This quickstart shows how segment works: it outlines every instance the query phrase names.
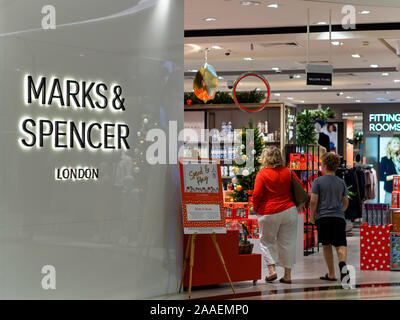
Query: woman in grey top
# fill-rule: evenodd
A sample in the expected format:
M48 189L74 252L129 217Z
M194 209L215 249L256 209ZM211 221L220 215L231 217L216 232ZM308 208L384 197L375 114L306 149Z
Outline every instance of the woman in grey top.
M311 223L315 223L317 227L319 240L322 244L324 257L328 269L328 273L319 279L330 281L338 281L335 277L334 262L332 246L336 247L338 257L341 280L348 274L346 266L347 251L345 211L347 209L349 201L347 196L348 192L345 182L334 174L340 163L340 157L332 153L326 153L322 158L322 170L324 175L314 180L311 193L310 212L310 217Z

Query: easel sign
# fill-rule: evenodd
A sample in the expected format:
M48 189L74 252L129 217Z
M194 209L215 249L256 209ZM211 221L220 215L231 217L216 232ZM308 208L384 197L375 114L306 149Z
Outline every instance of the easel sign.
M198 234L209 234L214 245L221 263L234 294L234 288L221 251L217 242L216 233L226 233L226 227L224 211L222 182L221 181L220 160L213 159L179 158L179 162L180 170L184 233L189 235L189 239L186 247L184 260L182 277L179 289L181 291L183 285L187 264L189 263L190 268L189 283L189 298L191 297L192 275L194 263L195 249L195 241Z
M220 160L212 159L179 158L180 171L183 219L184 231L185 234L201 234L226 233L226 227L224 211L223 196L223 190L221 181Z

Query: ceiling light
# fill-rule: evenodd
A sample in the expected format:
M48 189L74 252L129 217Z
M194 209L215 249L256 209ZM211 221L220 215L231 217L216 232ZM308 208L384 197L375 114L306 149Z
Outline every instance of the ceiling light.
M337 41L336 41L332 41L331 44L335 46L341 46L345 43Z
M299 101L302 103L305 103L305 101L303 100Z
M221 80L225 79L221 76L218 76L219 81L220 80Z
M345 113L342 115L346 116L349 114Z
M384 92L388 95L390 94L390 91L388 91Z
M339 92L338 95L341 96L344 94L343 92Z
M371 12L368 10L361 10L363 11L359 11L358 13L364 15L368 14Z
M373 68L378 68L378 65L376 64L371 64L370 67Z
M323 87L322 90L328 90L328 88L327 87Z
M357 103L361 102L361 100L356 100ZM357 116L354 117L357 118Z
M361 58L360 54L352 54L352 57L355 58Z
M352 97L350 96L346 96L346 99L352 99Z
M301 75L294 75L294 78L297 79L301 78Z
M318 25L327 25L327 22L321 21L315 23Z
M293 100L293 98L291 97L286 98L289 100Z
M280 69L279 67L273 67L272 70L277 71L281 70Z
M190 69L187 71L192 72L198 72L198 70L196 69Z
M270 4L268 5L267 6L267 7L272 8L277 8L280 6L277 4Z
M242 59L246 61L251 61L255 59L251 57L246 57Z
M248 6L254 5L257 6L261 4L260 2L254 1L241 1L241 5Z
M212 48L213 49L217 50L221 50L223 48L217 45L213 45Z
M394 82L395 83L400 83L400 80L399 79L395 79Z
M384 101L385 99L386 98L379 97L375 99L379 101Z
M202 19L208 22L211 22L216 21L216 18L210 17L208 18L207 18Z
M382 73L382 76L389 76L389 73Z
M276 96L280 96L280 93L275 93L274 95Z

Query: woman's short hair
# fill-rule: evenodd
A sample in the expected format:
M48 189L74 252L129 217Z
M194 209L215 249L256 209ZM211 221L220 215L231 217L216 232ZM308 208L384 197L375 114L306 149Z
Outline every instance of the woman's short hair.
M267 147L263 149L261 156L261 163L262 167L276 168L279 167L284 166L284 161L282 155L282 153L280 149L276 147Z
M329 152L328 152L322 156L322 164L330 171L335 172L339 166L341 161L339 156L336 154Z

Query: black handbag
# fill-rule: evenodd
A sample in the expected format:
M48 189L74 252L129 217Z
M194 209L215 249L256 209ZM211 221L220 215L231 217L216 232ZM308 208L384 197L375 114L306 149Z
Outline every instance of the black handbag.
M292 192L293 200L297 208L301 207L306 204L310 201L310 197L299 182L293 177L293 172L289 169L291 174L291 178Z

